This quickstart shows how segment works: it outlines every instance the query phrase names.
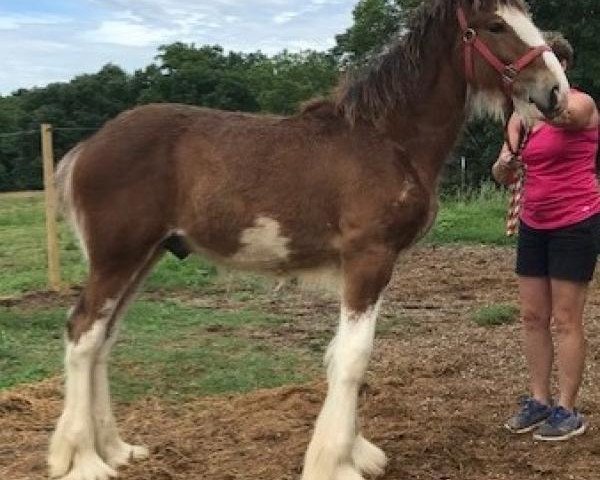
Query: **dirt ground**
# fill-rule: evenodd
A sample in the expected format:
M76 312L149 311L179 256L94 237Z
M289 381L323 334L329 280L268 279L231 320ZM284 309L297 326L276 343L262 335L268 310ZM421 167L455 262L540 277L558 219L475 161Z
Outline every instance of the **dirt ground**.
M586 319L589 336L589 358L580 406L592 425L586 435L565 444L548 445L534 442L529 435L513 437L500 426L515 406L515 398L526 390L526 376L520 352L518 325L479 328L469 317L472 311L488 303L515 303L516 285L512 271L513 255L510 249L483 247L420 247L403 258L388 294L382 317L382 331L378 338L361 403L361 419L365 436L385 450L391 460L383 480L519 480L540 479L563 480L600 480L600 368L600 286L593 285ZM151 459L121 469L119 477L125 480L298 480L304 451L326 389L322 378L311 384L259 391L244 395L196 399L180 405L149 398L131 405L115 406L125 439L150 446ZM35 480L45 478L44 457L48 438L61 406L59 378L0 394L0 479ZM269 332L254 333L284 346L294 341L310 346L335 328L336 303L287 289L278 296L252 300L262 309L288 315L290 322ZM237 308L224 292L196 301L225 308Z

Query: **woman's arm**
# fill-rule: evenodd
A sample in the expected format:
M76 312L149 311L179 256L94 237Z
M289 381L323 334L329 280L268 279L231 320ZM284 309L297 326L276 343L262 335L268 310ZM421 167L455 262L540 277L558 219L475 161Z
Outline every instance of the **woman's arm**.
M547 122L569 130L578 130L592 128L598 125L599 118L595 102L589 95L581 92L571 92L568 96L568 105L564 112L559 116Z
M517 164L506 142L503 145L497 160L492 167L492 174L496 181L503 185L507 186L514 182L516 178ZM519 134L521 127L521 119L514 113L508 124L508 138L514 148L519 140Z

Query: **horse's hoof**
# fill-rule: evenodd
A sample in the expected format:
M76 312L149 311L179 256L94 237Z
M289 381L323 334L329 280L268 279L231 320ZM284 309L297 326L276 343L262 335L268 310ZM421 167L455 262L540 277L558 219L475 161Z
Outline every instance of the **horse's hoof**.
M103 448L103 458L110 467L115 468L126 465L133 460L139 460L148 458L149 454L149 451L146 447L142 446L131 445L122 441L120 441L114 445L110 445Z
M384 474L387 458L384 452L378 447L367 440L362 435L358 435L354 444L352 453L352 457L354 464L358 470L365 474L376 476Z
M72 466L67 475L60 477L60 480L108 480L113 477L117 477L117 472L103 461L95 452L87 452L81 453L77 452L74 457Z

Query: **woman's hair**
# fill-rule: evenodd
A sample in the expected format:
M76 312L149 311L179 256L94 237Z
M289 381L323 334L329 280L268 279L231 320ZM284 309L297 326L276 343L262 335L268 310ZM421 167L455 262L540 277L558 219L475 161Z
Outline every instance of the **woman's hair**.
M550 46L554 53L561 62L566 61L568 71L574 66L574 50L572 46L562 33L554 31L548 31L544 33L544 38L549 47Z

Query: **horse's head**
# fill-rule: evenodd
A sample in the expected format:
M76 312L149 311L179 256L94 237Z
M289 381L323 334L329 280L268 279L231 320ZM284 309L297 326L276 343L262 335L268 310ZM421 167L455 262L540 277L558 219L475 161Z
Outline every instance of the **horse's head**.
M547 46L540 31L534 24L522 0L465 0L458 9L457 15L460 26L460 42L465 60L465 75L473 90L497 105L505 102L498 100L505 96L512 96L517 111L525 118L530 118L537 113L532 104L547 118L551 118L562 112L565 107L569 84L559 61Z

